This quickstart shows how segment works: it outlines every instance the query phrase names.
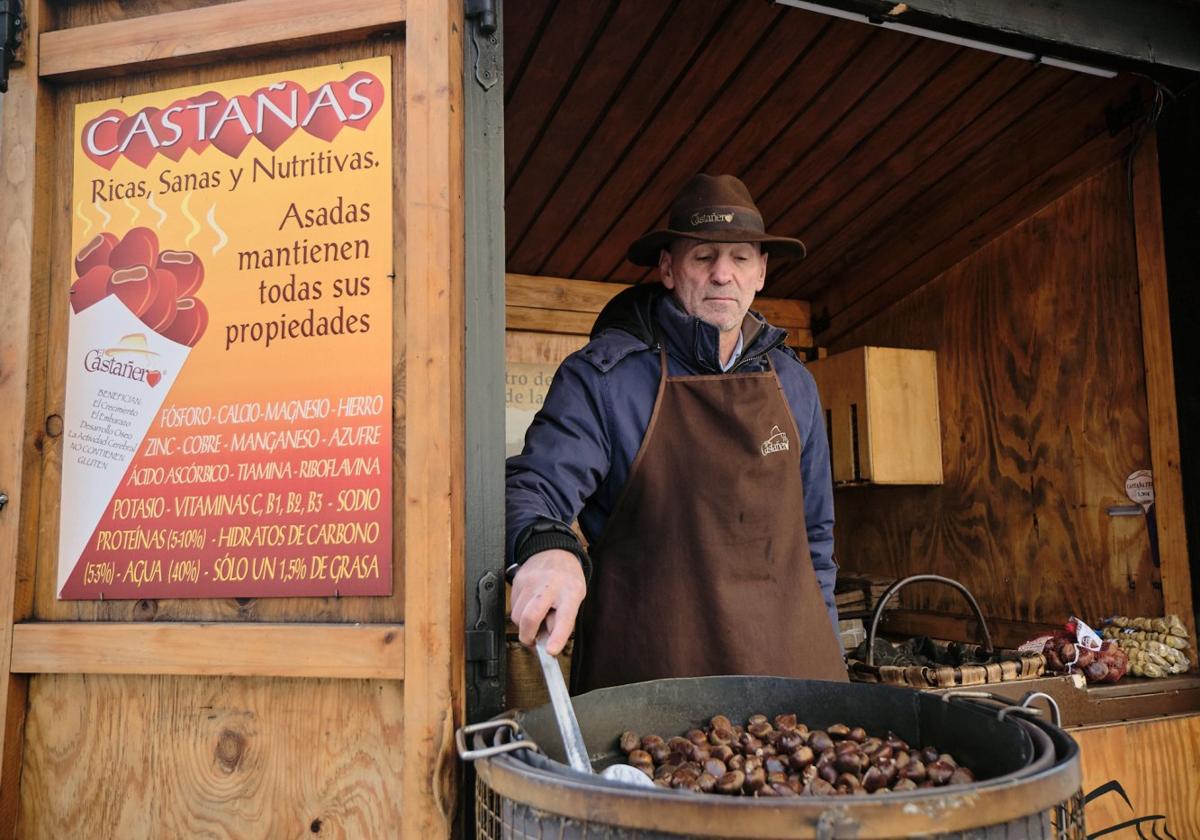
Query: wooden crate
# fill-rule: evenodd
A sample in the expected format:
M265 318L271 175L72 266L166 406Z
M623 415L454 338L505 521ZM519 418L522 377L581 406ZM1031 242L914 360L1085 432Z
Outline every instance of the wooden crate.
M807 365L815 378L826 413L827 430L830 435L834 484L864 483L883 484L942 484L943 478L937 384L937 363L934 351L871 347L860 347L811 362Z

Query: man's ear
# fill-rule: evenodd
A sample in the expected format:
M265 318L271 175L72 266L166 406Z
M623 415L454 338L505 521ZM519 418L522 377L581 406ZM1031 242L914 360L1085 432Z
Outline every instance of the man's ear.
M673 267L671 254L669 248L663 248L660 252L658 267L660 278L664 286L670 290L674 289Z
M764 287L768 258L769 254L764 250L761 254L761 260L760 273L756 287L756 292L761 292Z

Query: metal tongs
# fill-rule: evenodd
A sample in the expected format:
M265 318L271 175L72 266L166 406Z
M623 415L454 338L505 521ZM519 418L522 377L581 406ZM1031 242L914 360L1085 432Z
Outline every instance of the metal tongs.
M536 652L541 667L569 764L576 771L588 774L595 774L588 753L558 660L547 652L547 633L541 632L536 640ZM627 764L614 764L604 769L600 774L601 778L634 786L655 787L654 783L640 770Z

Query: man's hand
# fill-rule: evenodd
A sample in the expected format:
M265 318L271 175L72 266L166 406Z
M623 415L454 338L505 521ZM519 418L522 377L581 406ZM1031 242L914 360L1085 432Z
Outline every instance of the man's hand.
M519 568L513 581L511 619L519 627L519 637L522 644L532 647L544 622L549 632L547 650L552 655L560 654L572 631L579 607L586 593L586 582L579 559L573 553L559 549L550 549L530 556Z

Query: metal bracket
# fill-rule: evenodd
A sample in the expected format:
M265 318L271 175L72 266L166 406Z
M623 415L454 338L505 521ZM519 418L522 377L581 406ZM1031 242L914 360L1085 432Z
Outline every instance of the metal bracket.
M466 17L475 22L470 34L475 48L475 77L478 84L485 90L489 90L499 81L501 61L501 42L496 23L495 0L466 0Z
M18 65L16 54L23 42L22 35L25 25L21 0L0 0L0 57L0 94L8 91L8 72L10 67Z
M0 511L2 511L7 505L9 501L9 496L5 492L0 492Z

